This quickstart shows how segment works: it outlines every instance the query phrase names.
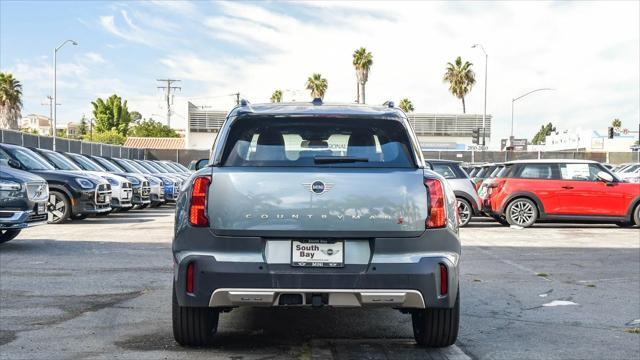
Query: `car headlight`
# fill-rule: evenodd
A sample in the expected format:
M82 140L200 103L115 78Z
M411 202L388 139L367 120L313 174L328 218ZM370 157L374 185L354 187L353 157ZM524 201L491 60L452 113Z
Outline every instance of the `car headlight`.
M0 180L0 191L16 191L21 189L22 187L20 183L8 180Z
M139 179L135 177L131 176L127 176L126 178L134 185L139 185L140 183Z
M95 187L95 186L93 182L87 179L83 178L76 178L75 181L84 189L91 189Z
M121 184L118 180L112 177L105 177L108 182L113 186L120 186Z

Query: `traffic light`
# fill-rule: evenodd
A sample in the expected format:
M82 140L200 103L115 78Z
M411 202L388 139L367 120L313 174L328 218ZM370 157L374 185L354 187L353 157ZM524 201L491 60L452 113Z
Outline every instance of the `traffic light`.
M613 139L614 137L614 128L612 127L608 127L608 137L609 139Z
M478 144L481 142L479 141L480 135L480 128L476 128L472 130L472 143L474 144Z

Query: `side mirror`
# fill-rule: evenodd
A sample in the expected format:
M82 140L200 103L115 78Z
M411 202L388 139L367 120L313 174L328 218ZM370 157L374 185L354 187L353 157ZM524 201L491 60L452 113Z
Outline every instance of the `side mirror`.
M599 171L596 175L600 180L605 182L610 183L614 181L614 179L612 175L608 173L603 171Z
M13 168L17 169L21 169L22 168L21 164L17 161L13 159L9 159L8 161L8 165Z
M201 159L197 161L196 160L195 166L195 170L197 171L207 166L209 162L209 159Z

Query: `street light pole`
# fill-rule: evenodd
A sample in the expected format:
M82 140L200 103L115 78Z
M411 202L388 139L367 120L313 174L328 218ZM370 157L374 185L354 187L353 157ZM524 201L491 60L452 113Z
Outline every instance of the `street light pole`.
M53 69L54 73L53 78L53 150L56 151L57 125L57 52L65 45L70 42L75 46L79 44L73 40L66 40L59 45L59 46L54 49L53 60Z
M471 47L474 48L479 47L485 55L485 64L484 95L484 106L482 126L482 145L485 146L486 144L486 119L487 97L487 89L488 67L488 55L484 48L481 44L475 44Z
M514 102L518 100L525 97L526 96L539 91L555 90L551 88L539 88L534 90L533 90L526 93L522 95L512 99L511 110L511 126L510 139L513 139L514 119Z

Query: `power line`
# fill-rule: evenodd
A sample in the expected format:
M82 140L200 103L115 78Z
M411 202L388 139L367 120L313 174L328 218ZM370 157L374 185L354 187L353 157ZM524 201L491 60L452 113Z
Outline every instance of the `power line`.
M170 126L171 110L172 101L173 99L171 94L172 90L181 90L181 87L173 86L171 85L176 82L180 82L180 80L172 79L157 79L158 82L166 82L166 86L159 86L156 88L165 90L165 97L167 108L167 126L171 127Z

